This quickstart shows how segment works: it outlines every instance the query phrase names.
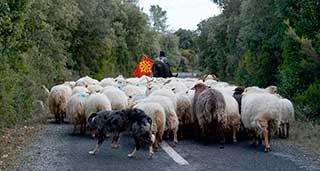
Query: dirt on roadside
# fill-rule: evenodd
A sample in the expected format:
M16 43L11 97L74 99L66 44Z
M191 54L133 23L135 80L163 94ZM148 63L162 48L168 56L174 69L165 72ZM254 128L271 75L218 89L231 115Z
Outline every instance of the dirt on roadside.
M46 122L42 120L44 119L35 118L32 120L28 121L24 121L24 123L19 124L12 128L5 129L3 132L5 132L1 135L0 142L0 171L2 170L6 170L11 166L15 165L16 160L24 150L26 150L31 147L33 143L37 141L39 137L39 133L46 127Z

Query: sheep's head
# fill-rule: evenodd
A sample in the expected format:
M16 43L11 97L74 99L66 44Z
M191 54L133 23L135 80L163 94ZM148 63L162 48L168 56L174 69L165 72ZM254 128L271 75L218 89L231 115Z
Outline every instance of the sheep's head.
M243 93L245 89L242 87L238 87L234 89L235 94L242 94Z
M259 91L254 87L248 87L246 88L245 88L243 93L241 94L244 95L256 92Z
M269 87L265 88L269 93L273 94L277 94L277 87L272 85L273 86L267 86Z
M209 87L202 83L198 83L191 89L196 91L195 92L195 93L199 93L203 91L208 88L209 88Z

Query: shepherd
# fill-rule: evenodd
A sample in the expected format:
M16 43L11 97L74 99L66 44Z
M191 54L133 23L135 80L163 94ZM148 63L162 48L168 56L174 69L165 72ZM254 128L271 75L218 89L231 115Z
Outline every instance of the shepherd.
M161 77L166 78L171 77L173 76L171 70L170 71L171 64L168 59L167 59L164 51L160 51L160 57L156 58L152 67L153 78L154 77Z

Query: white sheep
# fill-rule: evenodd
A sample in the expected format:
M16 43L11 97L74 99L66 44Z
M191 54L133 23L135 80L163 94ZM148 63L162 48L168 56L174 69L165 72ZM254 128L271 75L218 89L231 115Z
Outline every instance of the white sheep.
M260 91L251 91L245 90L242 97L241 112L241 119L243 123L245 128L253 131L253 145L257 144L256 143L256 135L262 132L264 137L265 143L265 152L270 152L270 142L269 138L273 132L277 130L280 124L280 115L281 109L278 97L272 94L266 92Z
M178 143L178 139L177 137L179 122L175 109L175 107L170 99L167 97L159 95L153 95L155 96L150 96L146 98L139 101L138 103L141 102L147 102L145 103L152 102L157 103L161 105L164 108L166 116L166 129L168 134L167 134L168 136L170 132L173 132L174 138L174 144L176 144Z
M163 142L162 141L162 138L165 130L166 124L166 117L164 109L160 104L151 102L141 102L143 103L139 103L133 107L136 108L143 110L146 114L152 118L152 134L155 135L155 141L153 146L155 151L156 149L157 151L159 143Z
M124 109L128 108L128 98L124 92L116 88L107 87L106 86L102 92L110 101L111 103L112 110L117 110Z
M74 125L73 133L77 132L76 131L76 126L79 125L80 125L80 134L85 133L86 129L86 121L85 108L85 104L86 98L90 95L82 93L78 93L71 96L67 104L66 113L67 118L69 122L70 123Z
M223 117L224 121L224 133L231 132L232 132L233 143L237 143L237 133L239 132L241 121L240 122L239 106L237 101L228 93L222 92L225 102L225 109ZM227 135L223 136L226 137L226 136Z
M102 91L103 89L103 87L98 84L94 84L96 85L90 85L86 88L90 91L90 94L94 93L98 93Z
M70 87L72 89L75 87L76 83L77 82L71 81L68 81L64 82L64 85L66 85Z
M280 126L279 131L279 136L282 137L289 137L289 130L290 126L294 120L294 109L293 105L290 100L289 100L285 98L280 98L279 103L280 101L281 110L280 114L281 114Z
M177 106L177 99L175 95L172 91L173 90L167 90L169 89L161 88L163 89L156 90L152 92L149 96L157 96L159 95L167 97L170 99L170 102L171 100L176 110Z
M145 93L144 89L140 87L132 85L129 85L125 86L122 90L127 96L129 99L135 96L142 95L146 94Z
M85 87L81 86L77 86L75 87L74 87L72 91L72 95L79 93L89 94L92 92Z
M100 81L100 86L104 87L109 86L116 86L116 83L113 78L104 78L104 79Z
M177 106L176 113L178 117L179 121L179 134L181 137L187 134L188 128L189 128L194 124L194 120L192 112L192 100L186 93L182 92L176 94L177 102Z
M72 94L72 91L70 87L65 85L58 85L53 87L52 87L51 91L50 91L48 99L49 105L49 109L50 111L55 117L56 122L63 122L64 118L64 113L65 115L67 103L69 99Z
M88 87L90 85L94 85L99 84L99 81L92 78L88 76L84 76L86 77L83 77L79 79L76 81L76 85L74 86L79 86Z
M85 111L86 119L88 119L91 114L94 113L105 110L111 110L111 104L108 98L104 95L100 93L95 93L88 96L85 102Z
M171 90L175 93L183 92L185 93L188 89L186 85L182 82L176 81L172 81L169 83L164 85L164 88Z

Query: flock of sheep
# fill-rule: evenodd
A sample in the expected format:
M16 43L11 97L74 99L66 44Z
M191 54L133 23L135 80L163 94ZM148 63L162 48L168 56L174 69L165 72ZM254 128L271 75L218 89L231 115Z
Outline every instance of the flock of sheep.
M289 126L292 122L294 117L294 111L292 103L287 99L283 98L278 94L276 86L270 86L266 88L252 87L248 87L244 89L224 82L217 81L214 76L209 75L202 79L194 78L153 78L145 76L138 78L125 78L121 76L114 78L106 78L100 81L91 78L87 76L75 81L69 81L64 84L53 86L49 94L49 106L50 112L54 115L57 122L62 122L66 114L66 118L74 127L74 134L77 130L77 126L80 126L80 133L85 134L86 128L87 118L93 113L104 110L117 110L129 108L137 108L141 109L152 118L152 133L156 138L153 146L156 151L163 137L168 137L172 134L174 145L178 144L178 140L190 133L190 127L193 132L192 136L199 135L205 144L212 137L219 141L221 149L227 140L228 135L232 135L232 142L236 144L239 137L239 133L253 136L253 146L259 138L264 140L265 144L265 152L270 151L270 138L276 131L279 136L287 137L289 134Z

